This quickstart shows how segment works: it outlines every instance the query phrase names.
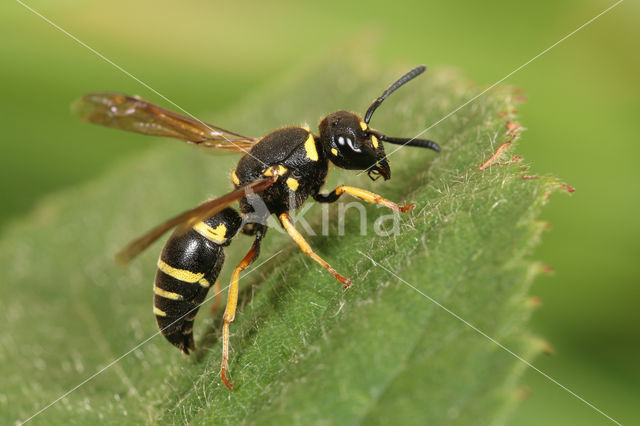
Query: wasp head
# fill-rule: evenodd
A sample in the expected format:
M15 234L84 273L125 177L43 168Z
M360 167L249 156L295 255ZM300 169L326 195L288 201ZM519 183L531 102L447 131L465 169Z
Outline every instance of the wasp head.
M346 111L338 111L325 117L319 125L320 137L327 155L333 164L343 169L362 170L367 170L372 180L382 176L386 179L390 179L390 170L383 145L374 134L370 133L367 124L356 114Z
M390 94L425 71L426 67L422 65L413 69L394 82L388 89L369 106L363 120L359 115L346 111L338 111L327 116L319 124L320 136L328 158L337 166L346 169L365 170L373 181L381 176L386 180L391 176L389 165L382 142L419 147L440 151L438 144L430 140L425 139L389 137L369 127L370 120L374 112Z

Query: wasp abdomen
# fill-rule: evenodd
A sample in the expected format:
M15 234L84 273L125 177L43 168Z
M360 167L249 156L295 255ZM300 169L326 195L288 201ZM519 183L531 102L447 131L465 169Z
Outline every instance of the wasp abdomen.
M185 234L174 233L167 242L158 261L158 268L154 284L154 311L158 325L165 338L184 353L188 355L190 350L194 350L195 346L192 329L194 320L200 305L205 299L210 287L214 285L224 262L224 249L241 225L242 221L239 215L233 209L227 208L216 215L195 225L193 229Z

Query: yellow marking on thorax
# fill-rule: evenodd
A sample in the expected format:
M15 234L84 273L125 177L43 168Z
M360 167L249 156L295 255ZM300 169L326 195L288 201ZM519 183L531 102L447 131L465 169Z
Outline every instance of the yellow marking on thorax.
M232 181L235 185L240 185L240 183L239 178L238 178L235 170L234 169L231 173L231 177Z
M372 143L375 149L377 149L379 144L378 141L378 140L375 135L371 135Z
M263 173L264 176L270 176L268 177L274 176L273 170L274 168L277 170L277 174L280 176L285 174L286 173L288 169L282 165L277 165L277 167L272 166L272 167L267 168Z
M181 281L189 283L193 283L197 282L203 278L205 274L203 273L194 273L190 271L174 268L166 263L162 259L158 259L158 268L164 273L172 277Z
M299 185L299 184L298 180L292 178L288 178L286 181L287 186L293 191L295 191L298 189Z
M154 314L158 316L165 317L167 316L166 312L165 312L154 306L153 310Z
M338 156L338 150L335 148L331 148L331 151L334 156Z
M366 123L364 121L360 121L360 126L363 131L366 131L368 127Z
M226 241L226 237L227 229L225 225L221 224L214 228L202 221L200 221L193 226L194 230L207 239L217 244L222 244Z
M154 293L157 295L167 299L176 300L183 300L184 298L183 296L177 293L167 291L158 287L154 283Z
M198 282L201 286L205 288L209 288L210 287L210 283L207 279L203 278L201 278Z
M304 146L306 153L306 157L313 161L318 161L319 157L318 158L318 153L316 148L315 141L312 134L309 134L308 138L307 139L304 144Z

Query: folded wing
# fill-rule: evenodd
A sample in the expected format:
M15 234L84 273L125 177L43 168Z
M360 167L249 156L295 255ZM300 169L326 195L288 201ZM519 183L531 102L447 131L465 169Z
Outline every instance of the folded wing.
M179 139L186 142L209 148L246 153L258 140L229 131L194 118L171 111L136 96L132 96L111 92L93 92L85 95L75 101L72 106L73 112L84 121L113 128L145 134Z

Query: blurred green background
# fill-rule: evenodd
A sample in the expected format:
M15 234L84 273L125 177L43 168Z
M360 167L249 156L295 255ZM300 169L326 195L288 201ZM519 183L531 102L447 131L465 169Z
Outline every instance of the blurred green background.
M633 136L640 114L640 3L627 0L505 81L522 88L529 101L520 106L520 121L526 128L519 150L536 174L554 174L576 188L573 197L556 194L543 215L553 226L534 256L553 267L553 274L538 279L532 291L543 300L530 328L552 344L555 354L534 360L537 367L622 423L638 423L640 390L640 271L637 263L640 251L640 168L635 164L640 153L637 135ZM456 67L482 88L494 83L614 3L599 0L523 2L493 1L406 2L368 1L362 3L327 0L306 5L301 2L186 2L113 0L109 2L69 1L30 1L26 3L193 114L206 119L278 81L328 55L341 43L362 43L362 50L370 50L381 68L400 63ZM111 90L137 94L159 103L163 100L14 1L0 5L0 61L2 137L0 230L31 211L46 194L93 179L124 157L152 147L154 140L82 124L68 112L72 99L92 90ZM513 424L607 424L606 419L531 369L522 381L530 393L513 419Z

